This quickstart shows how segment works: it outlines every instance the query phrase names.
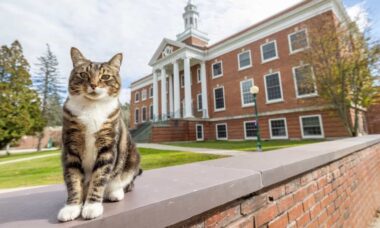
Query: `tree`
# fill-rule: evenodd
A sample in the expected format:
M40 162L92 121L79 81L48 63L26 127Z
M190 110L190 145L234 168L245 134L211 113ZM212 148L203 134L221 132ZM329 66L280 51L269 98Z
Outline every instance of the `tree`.
M127 101L125 104L121 106L122 111L122 115L124 122L125 123L127 127L129 127L130 117L130 105Z
M309 48L301 55L301 59L312 66L314 77L308 77L309 79L304 86L310 88L311 84L315 84L318 89L318 93L324 100L333 105L350 135L357 136L359 123L359 112L370 106L376 93L373 74L377 72L379 60L380 49L376 42L372 43L366 34L359 31L355 22L349 21L345 21L340 23L333 20L329 17L324 17L314 21L308 28ZM354 119L351 118L351 111L354 111Z
M32 83L29 71L29 65L23 54L22 46L18 41L14 41L9 48L6 44L0 48L0 111L0 148L8 147L13 142L19 139L26 134L33 134L43 128L44 122L41 116L40 105L40 100L36 91L32 89Z
M40 94L42 101L41 109L43 118L46 120L46 126L58 126L62 124L62 112L60 92L63 92L63 88L59 74L58 67L58 61L56 57L52 52L49 45L47 43L47 49L46 53L42 56L38 58L38 62L36 65L38 68L38 72L34 79L34 83L38 90ZM43 136L43 132L39 132L39 137L37 149L40 150L41 148L41 143Z

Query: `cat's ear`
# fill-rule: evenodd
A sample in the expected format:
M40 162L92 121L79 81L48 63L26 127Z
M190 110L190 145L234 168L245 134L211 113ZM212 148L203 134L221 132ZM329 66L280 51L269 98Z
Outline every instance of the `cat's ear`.
M120 68L122 61L123 57L122 53L119 53L117 54L111 58L111 59L108 63L112 66L118 69L120 69Z
M89 60L86 59L83 55L77 48L73 47L71 49L71 56L74 68L75 67L76 67L80 65L89 61Z

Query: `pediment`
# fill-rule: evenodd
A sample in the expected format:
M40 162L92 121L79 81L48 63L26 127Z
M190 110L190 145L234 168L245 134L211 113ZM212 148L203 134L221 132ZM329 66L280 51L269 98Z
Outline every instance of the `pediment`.
M153 65L157 60L164 58L171 55L173 53L182 48L186 46L186 45L180 42L171 40L165 38L160 44L155 53L151 59L149 63L149 65Z

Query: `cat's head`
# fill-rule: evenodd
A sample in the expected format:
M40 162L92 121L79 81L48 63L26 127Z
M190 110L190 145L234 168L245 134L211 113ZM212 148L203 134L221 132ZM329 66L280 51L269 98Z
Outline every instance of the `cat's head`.
M119 73L122 60L122 54L120 53L111 58L108 62L100 63L93 62L85 58L80 51L76 48L71 48L71 56L73 64L73 69L70 76L69 83L69 88L68 88L70 95L75 95L82 96L90 100L99 100L111 97L118 97L121 87L121 79Z

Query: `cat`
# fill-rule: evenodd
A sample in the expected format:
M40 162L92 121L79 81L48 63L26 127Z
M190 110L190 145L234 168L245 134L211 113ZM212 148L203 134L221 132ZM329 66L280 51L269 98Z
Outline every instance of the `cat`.
M71 48L71 55L73 66L69 80L68 91L68 97L63 108L63 125L62 140L63 144L62 157L63 174L68 196L65 206L58 213L58 220L62 222L73 220L80 216L85 219L93 219L103 214L103 199L111 201L119 201L123 199L125 192L132 190L135 178L143 172L140 166L140 155L123 121L119 99L118 99L121 87L121 79L119 73L122 60L122 54L116 54L110 61L102 63L93 62L85 58L77 48Z

